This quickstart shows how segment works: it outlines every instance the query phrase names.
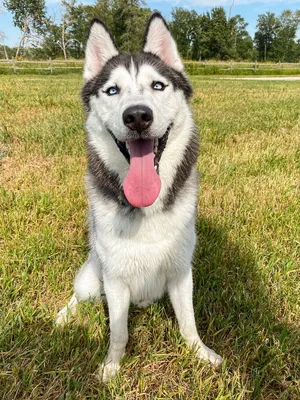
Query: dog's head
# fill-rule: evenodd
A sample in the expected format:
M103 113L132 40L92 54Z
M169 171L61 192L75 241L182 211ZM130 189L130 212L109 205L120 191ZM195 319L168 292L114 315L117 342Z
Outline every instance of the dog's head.
M142 52L135 55L119 53L111 34L106 26L100 20L93 20L91 27L86 49L86 58L84 70L84 84L82 92L83 101L87 109L95 112L100 125L104 128L105 133L112 136L120 150L130 163L129 171L123 184L125 194L129 202L136 207L142 207L150 205L155 201L159 194L160 188L160 180L158 174L159 162L167 142L170 129L180 112L183 104L192 94L192 89L183 72L184 68L175 43L165 21L159 13L154 13L150 19L146 30L143 48Z

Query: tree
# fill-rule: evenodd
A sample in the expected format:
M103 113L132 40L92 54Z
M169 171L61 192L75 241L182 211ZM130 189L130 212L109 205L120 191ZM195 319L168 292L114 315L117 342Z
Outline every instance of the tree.
M253 46L252 40L246 29L247 24L243 18L239 15L227 18L226 13L223 7L212 8L212 11L202 15L198 15L195 11L191 11L180 8L173 9L172 14L172 19L170 23L170 28L178 46L179 51L184 58L190 58L198 60L204 58L215 58L219 59L238 58L252 58Z
M255 45L260 59L266 61L268 56L268 54L276 37L276 31L278 27L278 21L274 13L267 12L266 14L262 14L258 16L257 31L254 38Z
M300 59L300 40L299 38L296 42L295 57L295 58L298 63Z
M94 9L96 8L93 6L79 4L72 7L69 12L69 18L70 24L68 30L68 35L69 37L68 42L68 46L69 52L73 57L78 58L84 57L84 46L87 39L91 21L95 16Z
M45 0L4 0L3 4L13 15L14 25L18 27L22 32L21 38L17 49L15 57L17 58L22 47L23 49L27 39L33 36L35 32L40 33L45 20Z
M210 43L209 43L212 56L218 59L227 59L233 57L233 44L232 27L233 23L232 18L228 21L226 15L226 13L223 7L217 7L212 9L210 17L211 28L210 29Z
M113 0L97 0L95 5L93 8L94 15L92 16L99 19L105 23L109 28L112 32L113 28L113 18L112 11L113 5L115 1Z
M85 6L75 4L77 0L61 0L61 12L59 24L56 23L54 18L48 18L46 24L46 28L44 31L43 47L48 48L48 55L52 57L61 52L64 58L67 59L68 55L68 48L77 51L79 57L83 55L83 43L75 37L76 32L81 29L82 12L81 8ZM85 20L85 26L88 26L88 22ZM88 31L86 28L86 36Z
M76 0L62 0L63 10L60 23L57 25L53 19L48 19L47 24L47 29L45 29L43 46L46 46L53 55L59 47L62 51L64 58L67 58L68 53L75 57L80 57L84 56L84 48L88 34L91 20L96 17L102 20L110 29L120 50L130 52L136 52L141 49L145 26L151 14L151 10L143 7L144 3L138 0L100 0L93 6L80 4L76 4Z
M76 4L76 0L67 1L63 0L60 5L62 5L60 19L58 23L55 17L51 17L47 18L43 35L43 42L42 46L46 54L52 58L64 56L65 60L69 55L76 58L80 58L84 56L84 49L89 30L91 20L97 15L95 6Z
M43 38L41 46L42 48L42 52L44 55L44 57L49 58L49 57L53 59L61 57L61 51L62 51L60 43L61 37L61 27L55 23L53 19L48 17L45 23L45 28L43 34Z
M208 59L212 57L211 45L210 44L212 31L211 33L211 18L210 13L206 12L208 13L204 14L200 17L201 28L200 39L199 37L200 46L199 44L200 50L200 55L199 59Z
M151 14L151 10L148 8L144 8L145 2L142 0L115 0L111 2L111 12L112 24L110 27L117 44L120 50L128 52L138 52L141 48L146 24Z
M72 0L68 1L66 0L62 0L61 2L63 9L62 16L61 14L60 33L60 38L59 43L61 48L63 52L64 59L67 59L67 50L68 40L72 37L69 37L68 31L70 27L74 22L72 18L72 13L73 9L75 6L76 0Z
M172 19L170 23L170 29L174 38L175 38L178 48L179 52L183 58L190 59L199 59L201 54L200 49L200 31L201 27L200 22L201 17L195 11L191 11L181 8L176 8L171 11Z
M233 26L232 30L234 54L235 58L246 59L251 59L253 54L253 41L247 30L248 23L246 23L244 19L239 14L231 18Z
M276 39L274 39L272 53L272 58L282 61L291 62L297 60L297 45L295 40L297 32L300 22L300 10L293 12L290 10L284 10L277 19Z

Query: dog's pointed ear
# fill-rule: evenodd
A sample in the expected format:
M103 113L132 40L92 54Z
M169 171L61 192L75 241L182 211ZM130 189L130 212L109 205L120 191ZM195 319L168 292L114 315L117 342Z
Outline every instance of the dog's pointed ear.
M110 59L115 56L119 54L117 48L110 32L104 23L97 19L94 19L91 24L89 35L86 47L85 65L83 75L85 81L89 80L96 76L102 69L105 63Z
M143 48L143 52L149 52L154 54L161 58L163 61L171 67L181 72L183 71L184 67L179 55L176 44L169 30L166 22L159 12L155 12L151 17L148 23L146 30Z

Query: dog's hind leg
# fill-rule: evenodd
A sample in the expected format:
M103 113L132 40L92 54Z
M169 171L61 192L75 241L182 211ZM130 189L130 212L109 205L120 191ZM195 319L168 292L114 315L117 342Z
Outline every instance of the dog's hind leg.
M71 317L76 314L77 306L80 301L90 300L99 301L103 299L104 295L102 278L101 273L102 273L100 264L97 258L96 254L91 251L87 260L80 269L77 274L74 285L74 293L66 306L58 313L56 321L56 325L63 325L69 321Z

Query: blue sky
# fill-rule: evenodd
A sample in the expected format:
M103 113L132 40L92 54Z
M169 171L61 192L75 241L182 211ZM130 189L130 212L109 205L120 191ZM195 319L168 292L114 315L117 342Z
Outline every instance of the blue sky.
M285 9L289 9L293 10L300 9L300 0L235 0L232 10L232 14L240 14L249 23L248 30L253 37L255 31L257 16L268 11L278 14ZM148 7L159 10L166 19L170 18L170 14L173 7L183 7L190 10L195 9L198 13L202 13L211 10L212 7L219 6L223 6L226 10L228 12L233 0L172 0L150 0L146 2ZM14 27L11 14L5 11L4 14L0 15L0 31L4 32L6 37L5 44L12 46L16 45L20 36L20 31ZM46 2L49 14L53 15L54 14L59 15L60 2L56 0L46 0ZM82 3L89 4L93 4L94 0L83 0Z

